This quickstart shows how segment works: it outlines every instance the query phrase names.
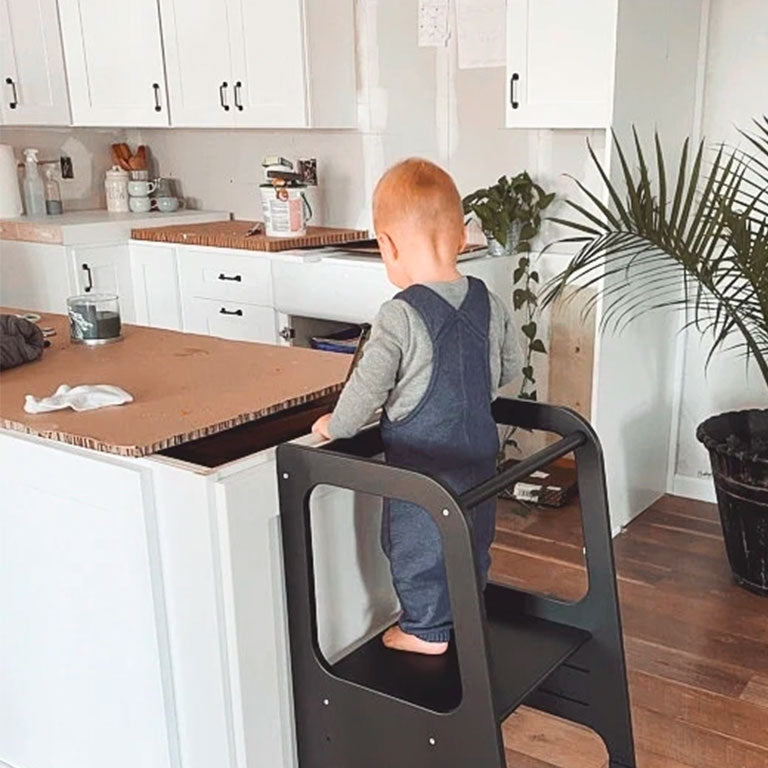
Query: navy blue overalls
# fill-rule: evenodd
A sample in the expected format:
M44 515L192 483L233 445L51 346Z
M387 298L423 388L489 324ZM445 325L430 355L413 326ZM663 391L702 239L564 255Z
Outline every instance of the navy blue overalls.
M383 416L381 427L387 462L431 473L458 494L493 475L499 446L498 433L491 412L491 381L489 355L489 330L490 308L488 292L481 280L469 278L469 287L463 303L457 310L427 286L413 285L395 297L408 303L420 314L427 328L433 347L433 368L427 391L417 406L404 418L394 422ZM386 499L382 526L382 546L390 561L394 585L402 606L400 625L404 631L429 642L443 642L449 640L452 622L440 533L430 514L414 504L394 499ZM473 538L481 583L486 583L495 524L495 502L493 498L471 512Z

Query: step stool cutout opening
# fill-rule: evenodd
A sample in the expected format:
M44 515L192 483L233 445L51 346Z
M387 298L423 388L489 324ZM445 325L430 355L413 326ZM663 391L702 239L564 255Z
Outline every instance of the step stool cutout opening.
M498 498L496 533L492 550L492 578L500 583L538 595L557 599L569 603L577 603L585 597L590 586L585 559L582 511L579 500L576 496L566 506L558 508L536 506L522 516L517 502Z
M378 497L328 485L319 485L312 492L308 501L312 549L312 562L318 647L327 664L332 665L339 659L396 621L399 611L399 604L392 585L388 561L381 548L380 539L382 500Z
M401 609L392 585L389 563L381 547L382 498L324 484L314 488L308 500L312 551L312 572L314 583L315 615L317 619L317 648L328 669L337 677L410 702L417 706L441 713L453 711L461 703L462 693L456 648L453 640L448 653L440 657L424 657L392 651L383 646L380 635L397 620Z

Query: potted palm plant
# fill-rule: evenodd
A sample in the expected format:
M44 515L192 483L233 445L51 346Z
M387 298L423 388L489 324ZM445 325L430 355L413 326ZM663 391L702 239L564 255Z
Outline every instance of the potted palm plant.
M719 350L738 348L752 365L756 365L768 388L768 117L755 121L756 131L742 134L748 142L748 150L719 148L709 166L702 143L689 164L689 141L685 142L675 178L668 178L660 141L656 138L653 162L649 164L636 134L631 164L618 140L616 144L623 175L621 183L613 184L590 146L590 154L607 188L610 204L579 183L589 203L567 203L576 215L552 219L570 230L578 251L565 270L547 285L542 305L550 304L574 278L602 293L603 305L601 328L631 320L642 311L676 308L687 312L690 325L713 337L708 360ZM768 409L726 413L713 416L698 426L697 437L709 450L728 559L736 581L747 589L768 596Z

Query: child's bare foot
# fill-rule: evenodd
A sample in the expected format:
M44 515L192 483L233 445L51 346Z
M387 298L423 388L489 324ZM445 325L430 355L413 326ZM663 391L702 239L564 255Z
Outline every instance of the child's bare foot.
M387 630L382 637L383 644L388 648L395 650L422 654L425 655L439 655L444 654L447 650L448 646L448 642L428 642L408 633L404 632L399 626L395 625Z

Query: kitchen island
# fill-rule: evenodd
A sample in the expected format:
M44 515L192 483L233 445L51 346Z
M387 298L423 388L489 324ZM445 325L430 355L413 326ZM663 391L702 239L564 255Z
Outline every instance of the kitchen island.
M0 762L15 768L257 768L292 768L295 757L274 445L291 439L312 442L307 433L314 416L328 409L345 376L349 360L341 356L126 325L124 341L94 349L70 346L63 317L48 315L40 323L58 328L41 361L3 372L0 378L0 463L2 479L0 534ZM388 624L397 610L386 561L378 547L380 500L333 488L317 488L311 499L320 648L330 660ZM48 395L60 384L113 383L134 394L135 403L88 413L62 411L34 416L22 412L23 394Z

